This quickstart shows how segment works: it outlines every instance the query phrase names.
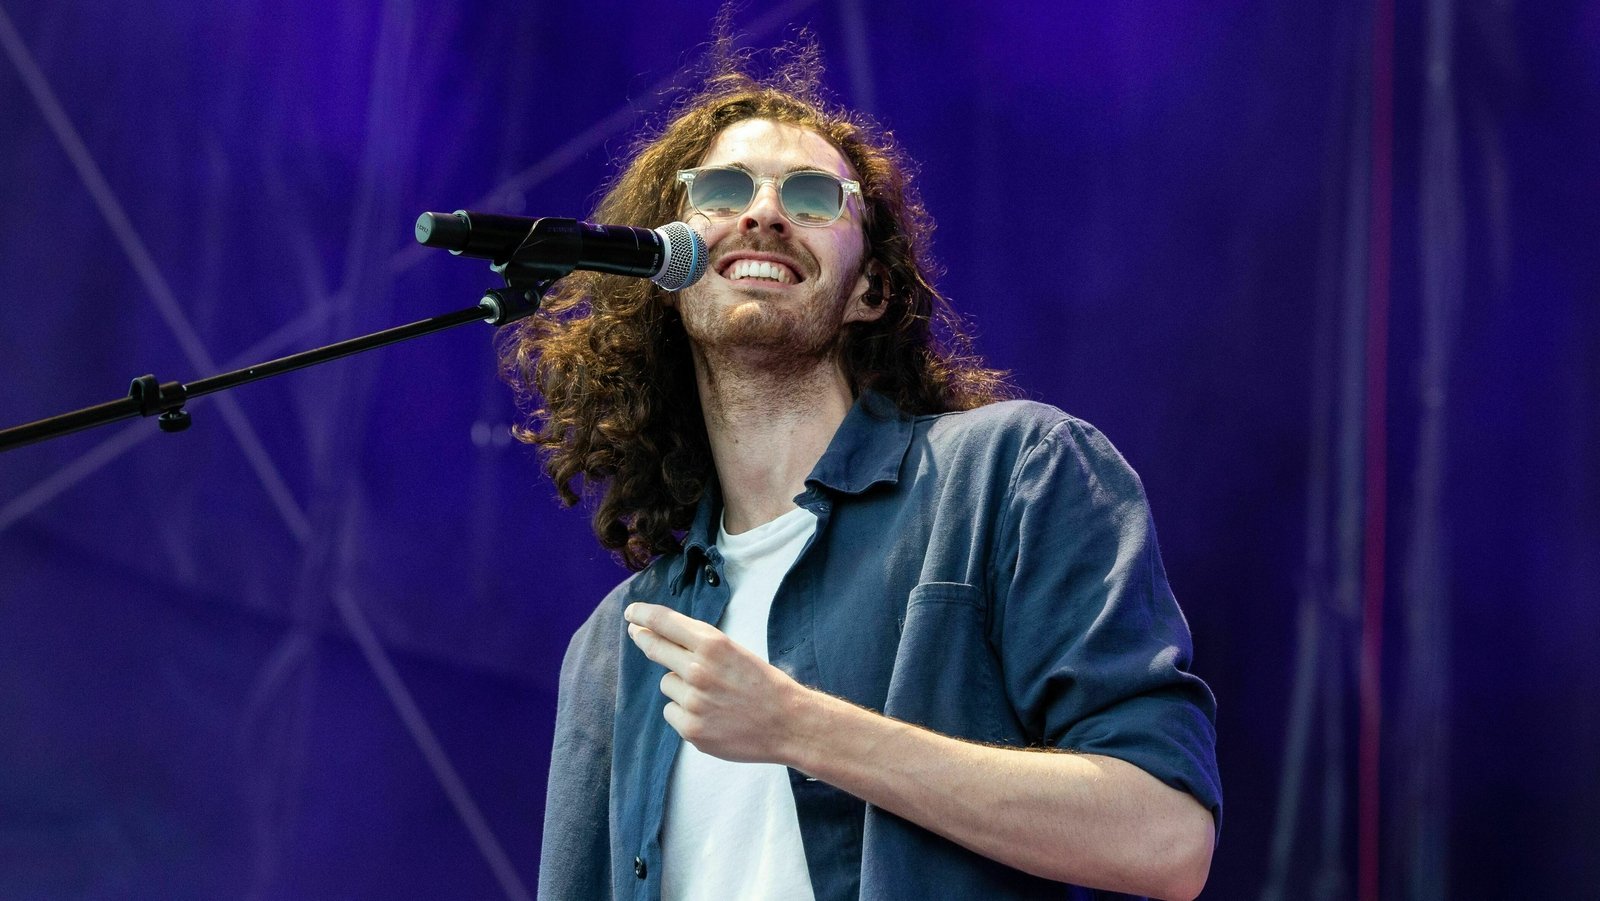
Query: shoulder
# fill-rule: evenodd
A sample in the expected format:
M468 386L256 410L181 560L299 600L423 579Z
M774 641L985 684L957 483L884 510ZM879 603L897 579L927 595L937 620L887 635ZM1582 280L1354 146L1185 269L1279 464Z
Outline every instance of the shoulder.
M916 431L929 442L941 444L1011 446L1025 452L1041 445L1064 445L1078 447L1090 454L1107 454L1122 459L1109 440L1095 426L1052 405L1030 400L1007 400L964 411L919 416L915 418Z
M935 455L953 459L980 460L993 469L1010 472L1012 490L1027 493L1023 485L1032 481L1038 490L1053 490L1075 485L1093 489L1112 489L1118 494L1142 498L1143 489L1136 472L1108 438L1092 424L1052 405L1028 400L1008 400L965 411L916 417L917 432Z
M929 435L945 439L986 437L999 440L1037 439L1070 423L1087 424L1054 406L1036 401L1020 400L999 401L968 410L925 415L914 417L919 431L926 430Z

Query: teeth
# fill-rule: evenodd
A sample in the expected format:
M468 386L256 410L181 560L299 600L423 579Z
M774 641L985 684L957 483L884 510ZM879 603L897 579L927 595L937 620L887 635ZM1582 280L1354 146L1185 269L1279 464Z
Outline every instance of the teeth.
M795 282L795 275L788 267L778 263L749 259L743 259L735 262L726 270L725 277L730 280L759 279L773 281L783 284L791 284Z

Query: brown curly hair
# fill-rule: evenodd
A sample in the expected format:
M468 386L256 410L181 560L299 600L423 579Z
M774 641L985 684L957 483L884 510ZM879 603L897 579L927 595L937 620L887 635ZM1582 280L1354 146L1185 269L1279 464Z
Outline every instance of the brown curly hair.
M678 313L663 302L663 292L647 280L577 271L554 286L536 315L505 331L499 347L502 371L531 415L528 426L515 429L518 438L545 450L546 467L566 507L577 503L582 493L599 497L591 520L598 539L632 569L642 569L656 555L675 552L714 471L687 336ZM866 255L883 268L878 290L886 312L875 321L853 324L841 339L837 358L854 394L867 387L894 400L901 409L914 414L969 409L1014 395L1002 372L983 367L945 299L932 284L938 270L928 253L933 224L911 182L910 165L890 136L868 121L823 99L818 54L813 43L778 50L780 65L764 80L745 73L749 57L724 52L701 90L673 108L664 127L645 135L593 214L597 222L652 227L679 218L683 200L675 173L698 164L722 130L735 123L756 117L807 128L828 139L855 169L865 202Z

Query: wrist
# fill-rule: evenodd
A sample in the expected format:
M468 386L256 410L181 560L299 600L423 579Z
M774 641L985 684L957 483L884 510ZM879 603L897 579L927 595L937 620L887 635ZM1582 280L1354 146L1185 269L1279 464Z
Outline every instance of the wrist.
M826 702L833 699L823 692L795 683L792 694L784 708L784 740L780 751L781 763L812 776L818 757L819 736L826 733Z
M789 709L783 763L809 776L838 785L841 780L850 781L851 761L876 759L873 755L882 754L904 725L818 689L799 686Z

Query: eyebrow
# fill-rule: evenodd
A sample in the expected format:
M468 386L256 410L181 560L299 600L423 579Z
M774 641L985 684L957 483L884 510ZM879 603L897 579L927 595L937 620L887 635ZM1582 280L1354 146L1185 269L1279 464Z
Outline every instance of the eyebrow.
M815 172L842 177L831 171L814 165L795 165L783 170L778 174L785 175L796 172ZM729 168L736 168L752 174L757 174L753 168L741 162L731 162L723 165Z

